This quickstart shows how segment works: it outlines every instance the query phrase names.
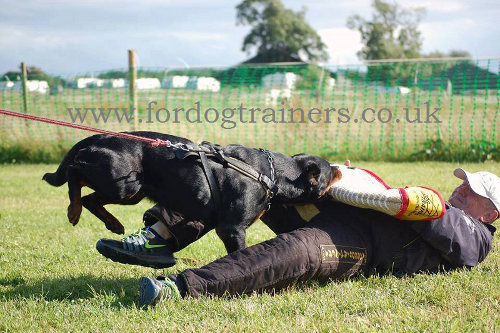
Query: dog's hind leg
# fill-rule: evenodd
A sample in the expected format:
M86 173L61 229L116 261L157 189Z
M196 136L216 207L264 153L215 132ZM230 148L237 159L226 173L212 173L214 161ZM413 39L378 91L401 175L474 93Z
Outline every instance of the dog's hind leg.
M110 204L134 205L143 200L144 196L141 191L118 202L109 200L100 194L96 192L93 193L85 196L82 199L83 206L102 221L103 221L107 229L117 234L124 234L124 227L117 218L104 208L104 205Z
M67 170L68 187L68 191L70 203L68 207L67 215L70 223L74 226L78 223L82 210L82 205L81 190L83 183L81 177L76 169L70 166Z

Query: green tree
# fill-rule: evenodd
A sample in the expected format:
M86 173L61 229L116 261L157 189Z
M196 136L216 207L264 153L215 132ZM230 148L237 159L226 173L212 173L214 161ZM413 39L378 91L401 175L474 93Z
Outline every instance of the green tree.
M422 43L421 34L418 30L418 25L424 12L423 8L409 9L402 8L398 5L378 0L374 0L373 5L374 12L371 20L367 20L357 15L350 16L346 24L349 28L360 32L364 47L358 54L362 59L369 60L388 59L415 58L419 56Z
M450 69L454 70L453 69L457 64L461 64L465 63L473 65L471 53L461 50L452 50L447 53L439 52L441 51L434 51L427 54L421 56L424 58L429 58L434 59L431 63L427 63L426 66L421 66L419 76L425 80L442 81L439 85L445 87L449 79L452 79L453 73L450 73ZM466 59L443 59L443 61L435 60L440 58L468 58Z
M302 54L306 57L308 61L325 61L329 58L326 52L326 47L317 33L305 20L305 8L298 12L285 8L280 0L245 0L236 7L237 13L237 24L252 26L252 28L248 35L244 38L242 50L248 52L254 49L257 49L257 56L253 58L254 62L270 62L299 61Z
M424 55L422 55L422 57L427 58L434 58L432 59L441 58L465 58L472 59L472 55L467 51L461 50L452 50L447 53L444 53L437 50Z
M49 86L53 86L57 85L64 84L64 80L58 77L52 76L44 72L41 68L34 66L27 66L26 70L27 74L27 80L43 80L48 82ZM19 71L9 71L5 73L0 77L2 81L6 80L15 81L20 80L22 75L21 72L21 65Z
M374 0L372 5L374 10L371 20L364 19L358 15L354 15L348 18L347 24L348 28L359 31L364 45L362 49L358 52L358 56L362 59L367 60L416 58L420 56L420 52L422 44L421 34L418 29L418 25L424 12L423 8L409 9L403 8L398 5L380 0ZM368 75L370 80L376 80L385 81L392 84L408 84L411 80L412 64L404 63L398 64L383 64L369 67Z
M499 76L494 72L490 71L482 66L472 59L472 55L468 52L463 50L452 50L446 53L435 51L423 56L426 58L433 58L432 63L427 63L427 66L423 67L419 74L419 83L423 88L434 89L440 88L450 90L451 93L460 94L465 91L484 90L489 90L496 91L498 88L498 80ZM443 61L438 59L443 57Z

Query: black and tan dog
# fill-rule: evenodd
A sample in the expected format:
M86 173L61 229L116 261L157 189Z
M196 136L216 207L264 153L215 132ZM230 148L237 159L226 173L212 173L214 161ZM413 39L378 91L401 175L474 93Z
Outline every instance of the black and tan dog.
M261 183L234 169L227 167L215 159L209 158L208 164L214 176L220 195L220 208L213 205L212 193L199 158L179 158L174 148L165 146L154 147L147 143L106 135L95 135L78 142L67 154L55 173L48 173L42 178L53 186L60 186L68 182L70 204L68 208L68 219L74 226L78 223L82 209L82 205L105 223L107 229L119 234L125 233L123 225L102 206L109 204L134 205L146 197L157 203L197 220L212 221L218 235L223 241L227 251L231 252L245 247L245 229L264 212L269 200ZM340 176L340 172L331 166L327 161L315 156L301 154L290 157L273 151L272 155L277 191L272 200L273 204L311 202L321 197ZM269 175L271 171L269 156L259 150L237 145L221 147L224 155L242 161L264 175ZM183 138L152 132L131 132L139 136L192 145L191 141ZM81 189L84 185L94 189L94 193L81 197Z

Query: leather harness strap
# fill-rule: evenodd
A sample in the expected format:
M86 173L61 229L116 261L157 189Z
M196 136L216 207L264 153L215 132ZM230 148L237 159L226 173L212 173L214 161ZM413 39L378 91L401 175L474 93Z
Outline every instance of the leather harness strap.
M221 205L220 192L215 178L212 171L212 168L209 166L207 157L205 152L200 151L199 154L200 158L203 168L203 170L208 181L211 193L211 197L216 212L218 212Z
M220 190L211 168L209 165L207 156L213 157L226 167L229 167L260 183L266 193L266 199L269 200L267 210L270 206L270 200L278 193L278 188L275 182L273 160L270 152L263 149L259 150L267 155L271 170L271 178L257 171L245 162L232 157L227 157L220 146L205 141L198 146L185 145L174 147L176 158L183 159L192 156L199 156L201 161L203 170L208 182L212 196L213 206L217 212L221 206L221 199Z
M224 160L226 161L228 166L253 179L259 182L263 186L266 191L266 196L270 199L274 197L278 190L277 185L270 178L263 174L257 171L247 164L237 159L231 157L227 157L223 155Z
M261 173L257 171L252 167L246 163L238 159L231 157L227 157L220 146L214 145L208 142L203 142L198 148L204 148L210 151L206 154L209 156L213 156L219 160L223 165L234 169L239 172L253 179L261 184L266 192L266 196L269 200L273 198L276 193L278 192L278 188L275 182L274 177L274 172L272 175L273 180ZM273 171L272 159L268 159L271 164L270 166ZM271 154L268 151L262 150L264 152L269 155Z

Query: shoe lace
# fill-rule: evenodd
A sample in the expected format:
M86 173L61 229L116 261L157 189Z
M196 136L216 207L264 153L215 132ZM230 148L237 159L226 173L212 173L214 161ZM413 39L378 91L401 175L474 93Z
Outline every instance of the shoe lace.
M177 287L173 281L167 278L167 279L161 281L162 285L162 291L160 295L161 299L179 299L181 298L180 293Z
M138 237L147 233L148 229L148 227L144 227L137 230L130 234L130 235L123 238L121 239L123 240L127 240L129 239Z

